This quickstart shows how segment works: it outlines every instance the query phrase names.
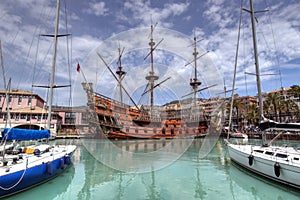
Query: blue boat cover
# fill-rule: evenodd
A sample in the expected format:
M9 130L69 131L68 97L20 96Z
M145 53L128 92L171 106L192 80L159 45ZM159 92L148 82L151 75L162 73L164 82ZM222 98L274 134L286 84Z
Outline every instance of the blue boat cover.
M4 138L7 136L6 140L36 140L50 137L50 131L48 130L34 130L28 129L10 128L5 128L2 134L2 138Z

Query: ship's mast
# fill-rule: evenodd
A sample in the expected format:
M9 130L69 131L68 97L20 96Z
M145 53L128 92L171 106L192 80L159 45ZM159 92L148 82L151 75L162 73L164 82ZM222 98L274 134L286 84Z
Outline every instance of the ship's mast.
M150 106L152 111L154 104L154 91L153 93L154 85L154 81L157 80L158 80L159 76L155 75L154 68L154 59L153 54L155 47L155 43L153 37L154 26L152 25L151 25L150 42L149 41L150 51L150 66L151 68L149 73L150 74L145 77L149 82L150 92Z
M126 73L126 72L122 70L122 65L121 60L122 54L124 50L124 48L123 48L122 52L119 46L118 50L119 54L118 59L118 70L115 72L118 74L119 78L118 87L119 85L119 94L120 98L119 96L120 99L119 99L121 103L123 103L123 99L122 88L121 83L123 78Z
M196 99L198 86L202 85L201 84L201 83L202 82L198 81L197 74L197 55L199 54L197 50L197 43L195 33L194 35L194 50L193 54L194 58L194 78L192 79L190 79L190 86L193 88L194 96L193 95L194 107L196 104Z

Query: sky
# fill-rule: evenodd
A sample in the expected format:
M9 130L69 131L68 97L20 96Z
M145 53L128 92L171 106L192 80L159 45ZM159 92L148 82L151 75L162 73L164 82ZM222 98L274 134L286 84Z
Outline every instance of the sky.
M241 1L231 0L210 0L204 1L188 0L184 1L168 0L154 0L150 1L130 0L101 1L97 0L83 1L79 0L61 0L60 11L59 34L72 34L67 37L59 37L58 42L55 73L55 85L62 85L72 84L71 88L55 89L53 103L57 105L80 104L85 95L80 84L84 80L94 83L94 90L111 98L120 98L118 83L106 65L113 71L117 71L118 48L122 53L122 65L126 75L122 80L123 85L129 95L133 97L136 102L149 101L149 94L141 95L147 86L146 77L150 70L149 43L152 24L154 28L152 36L157 46L154 52L154 70L158 78L154 84L162 83L154 90L156 102L163 102L173 99L181 99L192 90L189 84L190 79L194 77L195 68L193 56L194 47L193 40L195 35L198 55L197 64L197 79L203 84L198 88L211 87L196 94L201 98L208 98L218 96L224 91L224 84L228 90L232 88L241 6ZM54 34L56 14L56 0L1 0L0 5L0 38L2 46L2 54L5 71L6 83L11 78L11 88L26 90L39 94L42 98L47 99L48 90L32 87L32 85L48 85L52 68L53 50L53 37L40 36L44 34ZM296 0L279 1L275 0L254 0L255 11L268 10L268 12L256 12L256 27L259 57L259 61L263 92L299 84L300 64L300 2ZM257 92L255 76L244 73L255 73L250 15L243 10L240 31L239 51L237 62L236 91L240 96L249 95L255 96ZM249 9L249 1L244 1L243 8ZM0 88L4 89L3 75L0 81ZM81 67L80 74L76 70L78 62ZM124 100L128 102L128 98L123 90Z

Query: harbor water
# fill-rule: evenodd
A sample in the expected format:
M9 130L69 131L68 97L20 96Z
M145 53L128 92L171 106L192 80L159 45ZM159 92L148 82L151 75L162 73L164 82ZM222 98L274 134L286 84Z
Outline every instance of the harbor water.
M24 200L58 200L62 199L66 200L123 199L147 199L151 200L188 199L228 200L233 199L241 199L245 200L257 199L268 200L300 199L300 192L264 179L258 176L251 175L230 161L223 139L218 139L209 153L204 156L200 151L205 143L205 139L159 140L140 140L118 141L79 139L81 140L56 140L55 143L71 143L79 145L73 156L73 164L61 175L45 183L31 189L12 196L5 199ZM294 141L293 145L297 145L299 141ZM252 142L258 142L254 140Z

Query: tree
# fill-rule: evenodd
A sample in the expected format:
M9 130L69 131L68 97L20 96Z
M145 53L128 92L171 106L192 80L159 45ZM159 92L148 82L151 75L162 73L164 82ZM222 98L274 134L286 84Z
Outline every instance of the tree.
M264 104L265 108L265 112L267 109L268 114L271 115L273 114L276 122L277 120L278 122L278 110L280 103L280 99L281 101L279 94L277 93L269 93L267 96L267 98Z
M239 111L244 107L243 102L239 99L234 99L233 102L233 109L237 112L235 113L236 115L236 124L239 125L240 113Z
M294 95L296 95L300 96L300 86L296 85L294 85L290 87L292 89L288 92Z

